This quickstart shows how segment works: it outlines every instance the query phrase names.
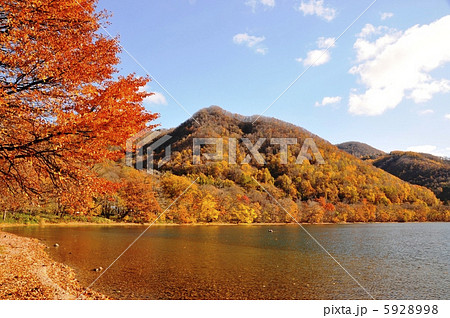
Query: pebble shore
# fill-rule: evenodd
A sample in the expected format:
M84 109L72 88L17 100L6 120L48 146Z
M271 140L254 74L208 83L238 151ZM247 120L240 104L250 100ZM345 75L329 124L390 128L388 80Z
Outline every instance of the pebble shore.
M49 257L45 250L47 247L36 239L22 237L0 231L0 300L8 299L13 300L55 300L92 299L100 300L109 298L101 294L92 290L85 290L76 279L74 271L69 266L56 262Z

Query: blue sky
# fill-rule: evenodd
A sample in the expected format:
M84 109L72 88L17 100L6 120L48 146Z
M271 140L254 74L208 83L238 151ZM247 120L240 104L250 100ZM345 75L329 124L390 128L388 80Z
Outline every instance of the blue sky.
M303 127L333 143L355 140L367 143L382 150L411 150L427 152L450 157L450 4L449 0L377 0L347 31L343 33L358 16L369 7L373 0L129 0L100 0L99 7L112 13L107 30L113 35L119 35L121 44L141 65L125 52L121 54L120 74L134 73L145 77L147 69L154 80L145 89L158 93L145 102L147 109L162 114L158 122L165 128L175 127L201 108L217 105L229 111L246 115L261 114L303 72L299 80L271 106L264 115L281 119Z

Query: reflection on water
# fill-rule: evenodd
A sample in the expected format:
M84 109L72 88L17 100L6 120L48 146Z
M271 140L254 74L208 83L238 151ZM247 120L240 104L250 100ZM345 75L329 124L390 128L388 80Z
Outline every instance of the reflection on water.
M277 226L152 226L96 283L93 288L114 298L135 299L361 299L370 297L297 225ZM377 299L448 299L450 287L450 224L441 223L314 225L304 227ZM139 226L122 227L114 226L94 226L54 227L36 227L6 228L9 232L41 239L51 247L57 241L59 248L50 247L50 252L55 259L74 268L82 284L88 285L100 274L91 270L101 266L105 268L146 228Z

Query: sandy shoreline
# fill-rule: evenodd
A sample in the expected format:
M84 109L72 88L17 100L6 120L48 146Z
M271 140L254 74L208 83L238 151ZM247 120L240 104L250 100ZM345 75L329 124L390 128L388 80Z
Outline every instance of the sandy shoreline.
M0 231L0 300L9 299L19 299L26 300L33 299L37 300L76 299L85 289L79 283L76 278L73 270L69 266L53 261L45 251L46 246L36 239L22 237ZM105 296L89 289L80 299L109 299Z

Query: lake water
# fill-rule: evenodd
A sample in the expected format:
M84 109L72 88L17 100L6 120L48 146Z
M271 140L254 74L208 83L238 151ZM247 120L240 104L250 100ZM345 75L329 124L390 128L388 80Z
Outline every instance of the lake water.
M369 299L368 294L315 242L297 225L275 226L153 226L98 280L92 288L112 297L123 299ZM367 290L377 299L450 299L450 223L408 223L397 224L306 225L305 229ZM66 227L44 226L34 227L7 228L2 230L21 235L40 239L50 247L48 251L54 259L69 265L76 271L78 278L84 286L88 285L100 274L91 270L97 267L107 268L146 227L142 226L82 226ZM58 243L60 247L54 248L53 243Z

